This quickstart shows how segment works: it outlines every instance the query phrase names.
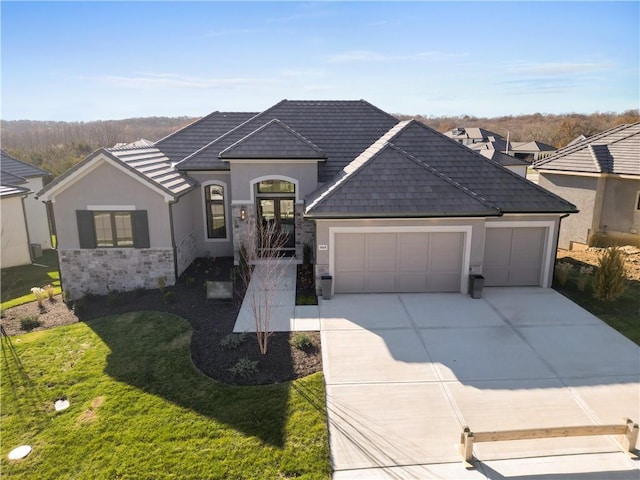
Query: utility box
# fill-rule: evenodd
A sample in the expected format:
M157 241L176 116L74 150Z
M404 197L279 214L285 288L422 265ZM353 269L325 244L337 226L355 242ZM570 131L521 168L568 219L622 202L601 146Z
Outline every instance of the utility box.
M36 259L42 257L43 253L42 252L42 248L41 244L35 244L35 243L30 245L31 247L32 258Z
M478 274L469 274L469 293L471 298L478 299L482 298L482 293L485 281L485 279L482 275Z
M321 281L322 295L324 300L328 300L332 298L333 279L331 275L321 275Z

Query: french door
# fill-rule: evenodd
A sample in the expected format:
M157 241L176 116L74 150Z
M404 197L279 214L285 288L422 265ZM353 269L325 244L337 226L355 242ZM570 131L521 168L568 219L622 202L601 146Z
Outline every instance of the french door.
M278 252L270 252L291 255L295 254L295 203L294 198L271 197L267 198L258 198L258 216L262 227L260 231L262 235L266 230L279 239L270 242L271 239L261 239L261 244L264 250L278 250ZM273 243L277 244L275 249L268 246Z

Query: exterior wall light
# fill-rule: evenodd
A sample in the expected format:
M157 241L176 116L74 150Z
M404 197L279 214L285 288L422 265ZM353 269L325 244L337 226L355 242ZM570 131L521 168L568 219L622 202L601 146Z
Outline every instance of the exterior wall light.
M240 214L240 218L243 222L246 218L246 209L245 207L241 207Z

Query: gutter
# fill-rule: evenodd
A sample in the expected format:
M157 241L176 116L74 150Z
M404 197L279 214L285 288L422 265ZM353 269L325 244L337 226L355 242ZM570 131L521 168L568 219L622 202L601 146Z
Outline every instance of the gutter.
M175 283L177 283L178 277L178 267L177 250L177 246L175 242L174 229L173 215L172 210L172 206L178 202L179 198L176 200L168 202L168 208L170 228L171 246L172 246L173 256L174 269Z
M558 223L558 227L556 235L555 243L556 249L555 247L556 252L554 256L554 260L552 274L552 284L553 282L553 278L555 278L555 271L556 267L557 253L559 238L562 220L570 215L571 214L567 213L559 217Z

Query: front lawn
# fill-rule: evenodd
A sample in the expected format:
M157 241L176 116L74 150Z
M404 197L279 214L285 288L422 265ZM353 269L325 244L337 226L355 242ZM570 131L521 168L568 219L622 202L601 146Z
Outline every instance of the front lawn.
M0 309L5 309L26 303L32 302L36 300L35 296L31 292L31 287L42 287L49 284L53 285L55 294L61 293L59 275L57 254L55 250L45 250L42 257L35 260L34 264L3 269L1 271L1 300Z
M330 478L330 468L323 381L320 373L293 382L261 387L232 387L213 381L195 369L190 358L191 327L186 320L168 313L134 312L14 337L2 337L2 426L1 467L3 478L39 479L165 478L198 479ZM7 461L7 453L21 444L31 445L34 451L21 461ZM72 404L68 410L57 413L53 407L54 400L65 395Z

